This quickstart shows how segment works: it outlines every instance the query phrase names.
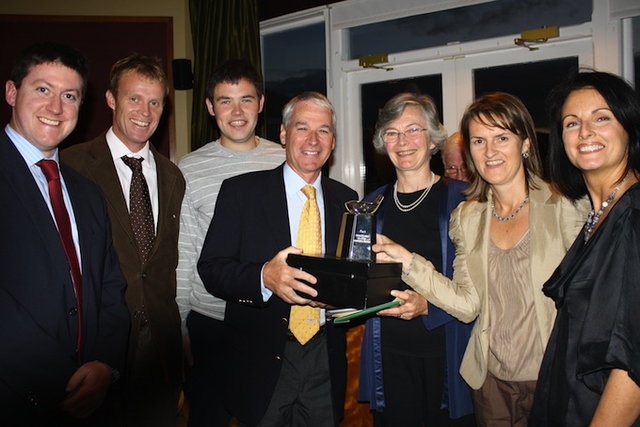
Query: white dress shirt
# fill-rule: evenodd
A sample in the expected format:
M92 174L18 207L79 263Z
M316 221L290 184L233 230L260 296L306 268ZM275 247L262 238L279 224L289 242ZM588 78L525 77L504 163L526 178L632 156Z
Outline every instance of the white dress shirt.
M316 190L316 199L320 213L323 254L326 250L325 237L325 219L324 200L321 183L321 173L313 184L309 184L305 181L285 162L283 169L283 173L288 212L289 223L291 239L291 245L295 246L297 238L300 217L307 198L301 190L305 185L313 185ZM270 298L273 292L265 287L263 277L261 280L263 300L266 301ZM326 316L323 308L321 312L320 325L324 324Z
M153 155L149 147L149 140L142 149L135 153L131 152L114 133L111 127L106 134L107 144L112 155L113 162L115 166L127 207L129 210L130 196L130 187L133 172L124 162L121 158L126 155L130 157L143 158L142 167L142 171L148 186L152 208L155 227L157 231L159 210L157 176L156 163Z

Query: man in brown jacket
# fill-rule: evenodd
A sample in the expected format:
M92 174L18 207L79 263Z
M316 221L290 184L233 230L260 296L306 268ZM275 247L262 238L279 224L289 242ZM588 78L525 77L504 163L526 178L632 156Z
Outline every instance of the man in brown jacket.
M106 100L113 113L112 127L94 140L68 148L62 154L62 160L100 186L106 198L113 231L113 241L128 285L126 299L131 316L131 328L122 402L122 411L127 425L176 426L176 410L181 381L182 360L180 318L175 301L176 285L175 270L178 258L177 247L180 209L185 187L184 179L176 166L156 151L149 140L159 124L168 90L167 80L161 65L156 59L134 54L117 62L112 68ZM144 196L150 234L141 241L135 210L140 206L137 198L138 189ZM132 184L136 179L139 186L136 191ZM130 162L139 164L137 172Z

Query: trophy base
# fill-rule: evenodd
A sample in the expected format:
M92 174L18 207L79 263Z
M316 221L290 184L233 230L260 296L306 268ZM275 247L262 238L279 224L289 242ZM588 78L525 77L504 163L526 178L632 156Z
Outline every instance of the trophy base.
M302 270L318 278L316 284L305 283L318 291L316 298L299 292L301 296L323 303L335 308L345 308L364 309L386 303L395 299L390 294L390 290L403 288L401 279L402 263L378 263L371 261L351 260L327 256L310 256L289 254L287 260L288 265Z

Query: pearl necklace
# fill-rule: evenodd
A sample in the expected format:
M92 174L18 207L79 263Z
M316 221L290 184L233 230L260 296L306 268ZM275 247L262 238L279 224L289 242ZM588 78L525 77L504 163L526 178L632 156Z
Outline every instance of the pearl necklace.
M492 199L491 205L492 215L498 220L502 222L507 222L512 220L513 219L522 211L526 204L529 200L529 196L527 193L527 195L522 203L513 213L508 216L504 217L498 214L496 210L495 209L495 205L493 201Z
M596 214L593 208L589 213L584 229L584 241L585 245L588 242L593 231L605 211L612 202L625 179L626 179L626 174L623 179L615 188L605 201L602 204L600 208Z
M435 174L431 171L431 179L429 185L425 189L417 200L410 204L406 205L403 204L399 201L397 189L397 180L394 185L393 190L393 195L394 201L397 207L400 211L405 213L410 211L416 208L426 197L430 191L436 179Z

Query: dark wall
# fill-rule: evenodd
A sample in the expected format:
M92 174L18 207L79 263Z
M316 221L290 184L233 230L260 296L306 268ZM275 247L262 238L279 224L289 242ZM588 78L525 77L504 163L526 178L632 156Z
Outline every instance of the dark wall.
M75 129L63 143L61 148L93 139L108 128L112 122L112 112L106 104L105 97L111 67L115 61L134 52L160 58L165 66L165 71L171 76L170 60L173 56L172 19L160 17L155 18L131 17L31 16L0 15L0 44L0 81L3 85L10 77L11 66L21 50L30 44L43 41L52 41L72 45L84 53L89 60L90 76L87 95L80 110L78 123ZM161 122L151 141L162 154L169 157L175 129L171 112L171 101L167 100ZM0 104L0 127L4 128L11 115L11 107L3 100Z
M288 0L260 0L258 5L259 19L262 21L295 12L305 10L319 6L335 3L345 0L336 0L332 1L328 0L298 0L294 1Z

